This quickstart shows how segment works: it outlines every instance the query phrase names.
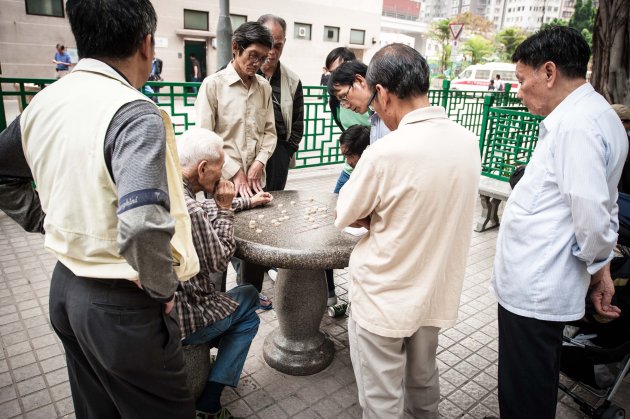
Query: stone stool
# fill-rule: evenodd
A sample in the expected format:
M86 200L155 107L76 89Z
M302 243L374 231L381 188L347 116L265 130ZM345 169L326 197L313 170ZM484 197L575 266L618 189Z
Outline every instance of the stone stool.
M211 344L203 344L199 345L182 345L185 370L187 377L187 386L190 390L195 401L199 398L206 384L211 367L210 356Z

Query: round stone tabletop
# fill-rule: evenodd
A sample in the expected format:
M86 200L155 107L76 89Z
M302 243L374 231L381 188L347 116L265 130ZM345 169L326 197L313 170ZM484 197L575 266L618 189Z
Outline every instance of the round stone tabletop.
M329 193L287 190L271 192L274 198L271 203L257 208L237 213L235 217L234 232L237 245L236 256L252 263L286 269L322 269L343 268L347 266L351 252L359 238L336 228L333 223L337 194Z

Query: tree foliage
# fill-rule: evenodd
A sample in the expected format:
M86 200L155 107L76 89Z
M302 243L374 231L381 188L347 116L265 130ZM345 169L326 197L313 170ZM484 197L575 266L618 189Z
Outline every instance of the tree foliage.
M541 29L546 29L551 27L560 26L568 26L568 21L561 19L557 18L553 18L550 22L544 23L541 27Z
M626 0L600 0L593 33L593 60L591 85L611 103L619 103L630 106L630 2Z
M440 45L440 70L443 71L448 67L450 59L450 54L451 50L449 42L451 35L449 24L451 20L447 19L441 19L432 23L430 31L428 35L430 38L436 40Z
M504 60L510 60L516 48L526 39L527 35L521 28L515 27L509 27L500 31L496 36L495 40L499 44L499 48L501 52L501 58Z
M589 46L592 46L592 35L596 12L593 6L592 0L576 0L573 15L568 22L568 26L574 28L580 32L588 42Z
M483 37L478 35L474 35L474 36L468 39L464 44L462 50L463 53L468 55L472 64L476 64L481 62L485 60L485 58L491 55L496 51L492 43L492 42Z
M451 19L451 22L464 24L466 31L474 34L485 35L491 32L493 28L493 23L482 16L474 14L469 11L467 11Z

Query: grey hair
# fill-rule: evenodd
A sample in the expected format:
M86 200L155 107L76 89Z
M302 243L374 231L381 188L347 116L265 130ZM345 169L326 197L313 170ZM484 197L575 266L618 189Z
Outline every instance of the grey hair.
M261 15L258 19L257 22L263 25L264 25L268 22L271 21L279 25L282 29L284 34L286 35L286 23L284 19L278 16L271 14L263 14L265 15Z
M197 166L202 160L206 160L211 163L219 161L223 154L223 139L215 133L207 129L199 128L191 128L185 132L182 136L177 139L177 148L181 167L186 168L193 166Z
M381 48L373 57L367 70L366 79L371 88L379 84L402 100L408 97L425 95L428 91L429 87L430 70L426 60L418 51L406 45L398 43L394 43Z

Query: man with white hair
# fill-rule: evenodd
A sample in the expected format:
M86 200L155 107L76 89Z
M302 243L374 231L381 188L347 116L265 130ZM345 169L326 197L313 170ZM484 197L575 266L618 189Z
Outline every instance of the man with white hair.
M219 402L224 385L236 387L251 343L258 329L259 319L256 311L258 307L258 292L252 284L239 285L225 293L215 290L210 273L225 271L236 246L233 231L234 211L251 208L270 202L273 196L262 191L251 197L235 198L236 191L233 183L220 177L224 162L223 141L216 133L200 128L193 128L185 133L178 141L177 145L183 177L185 199L191 222L194 246L200 261L200 272L187 282L182 283L176 294L176 305L179 316L183 344L203 344L219 338L218 352L205 388L196 405L199 416L210 418L232 416ZM213 195L213 199L196 200L196 194L202 191Z

